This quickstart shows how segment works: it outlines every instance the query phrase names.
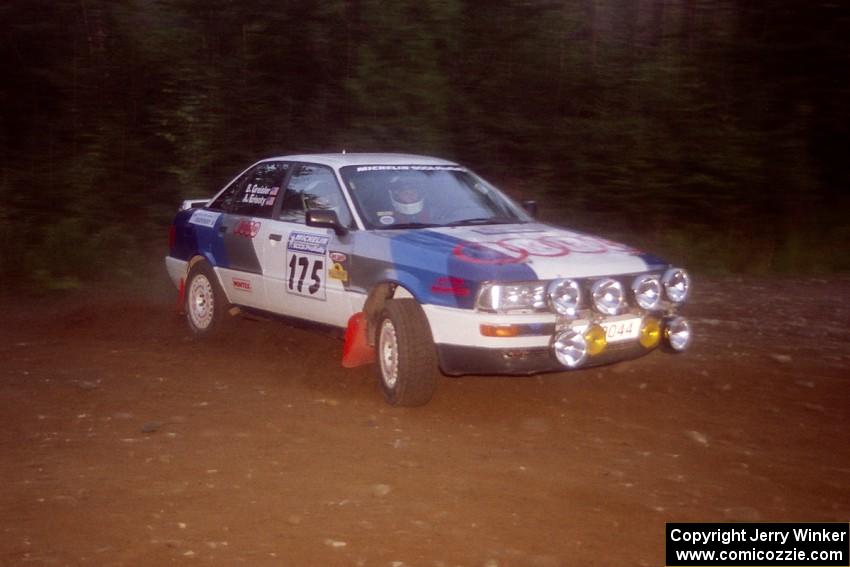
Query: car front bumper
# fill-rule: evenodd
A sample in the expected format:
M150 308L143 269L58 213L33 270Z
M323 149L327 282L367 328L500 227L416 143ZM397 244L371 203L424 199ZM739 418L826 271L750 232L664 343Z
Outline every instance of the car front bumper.
M442 372L448 375L483 374L529 375L546 372L562 371L571 369L558 361L553 348L553 340L558 330L568 327L582 331L591 323L585 319L559 324L554 314L542 313L509 315L482 313L475 311L425 305L423 307L430 324ZM659 346L660 341L648 348L643 346L637 335L628 340L609 342L602 352L585 358L576 368L592 367L638 357L650 352ZM501 326L515 325L530 332L521 336L485 336L481 328L488 326ZM639 319L641 315L631 314L606 319L606 323L625 318Z
M442 344L436 344L441 371L446 375L457 376L470 374L485 375L529 375L570 370L558 362L550 348L517 349L513 348L492 349ZM655 349L646 349L638 344L631 344L609 349L605 352L590 358L580 368L588 368L634 358L647 354Z

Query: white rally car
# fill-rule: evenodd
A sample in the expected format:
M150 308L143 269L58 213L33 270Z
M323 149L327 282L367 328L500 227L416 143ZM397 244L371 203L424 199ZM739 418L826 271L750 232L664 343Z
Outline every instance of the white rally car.
M376 362L383 394L391 405L422 405L432 398L438 374L527 374L585 367L641 355L661 345L671 352L685 351L691 340L690 323L677 312L688 296L690 283L687 273L652 255L600 238L535 222L533 201L518 205L471 171L450 161L421 156L390 154L289 155L263 160L246 169L209 200L185 202L171 225L166 269L181 294L189 326L198 335L216 334L233 307L266 312L344 329L343 367Z

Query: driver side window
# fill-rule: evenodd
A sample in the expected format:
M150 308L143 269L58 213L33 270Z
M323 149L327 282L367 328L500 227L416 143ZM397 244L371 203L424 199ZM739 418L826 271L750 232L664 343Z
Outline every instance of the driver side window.
M331 169L322 166L301 164L297 166L291 176L284 195L280 211L280 220L304 224L306 211L312 209L334 210L340 222L343 226L351 228L353 224L353 219Z

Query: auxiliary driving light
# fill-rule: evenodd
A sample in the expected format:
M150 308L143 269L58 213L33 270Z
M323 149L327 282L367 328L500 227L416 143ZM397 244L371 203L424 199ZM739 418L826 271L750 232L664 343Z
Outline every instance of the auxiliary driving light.
M584 335L587 345L587 351L590 356L594 356L603 352L607 345L606 330L596 323L588 327L585 332Z
M656 309L661 301L662 286L657 276L646 274L636 276L631 286L634 298L637 304L643 309L649 311Z
M616 280L609 278L605 278L596 281L591 288L591 293L595 308L601 313L608 315L614 315L618 314L625 303L625 296L622 284Z
M662 278L662 283L666 294L669 300L674 303L683 303L689 294L690 286L690 278L686 271L678 268L673 268L666 271Z
M569 368L575 368L581 365L585 360L588 355L588 345L584 335L571 329L566 329L555 335L552 345L553 350L556 357L561 364Z
M651 349L658 345L661 337L661 324L658 319L651 317L646 317L641 325L639 337L639 341L642 346L647 349Z
M665 320L664 331L664 337L669 347L675 352L681 352L687 349L691 342L692 336L691 327L688 321L684 317L674 316Z

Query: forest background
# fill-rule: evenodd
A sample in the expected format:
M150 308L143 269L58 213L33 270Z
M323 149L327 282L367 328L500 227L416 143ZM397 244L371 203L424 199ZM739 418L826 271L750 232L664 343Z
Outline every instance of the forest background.
M543 219L645 247L697 271L712 273L816 273L850 271L850 224L847 220L850 149L850 13L843 0L576 0L572 1L368 0L27 0L0 4L0 109L0 273L7 287L74 288L104 276L135 280L141 258L164 257L168 224L182 198L210 196L240 170L261 157L307 152L378 151L426 153L460 161L519 198L539 200Z

